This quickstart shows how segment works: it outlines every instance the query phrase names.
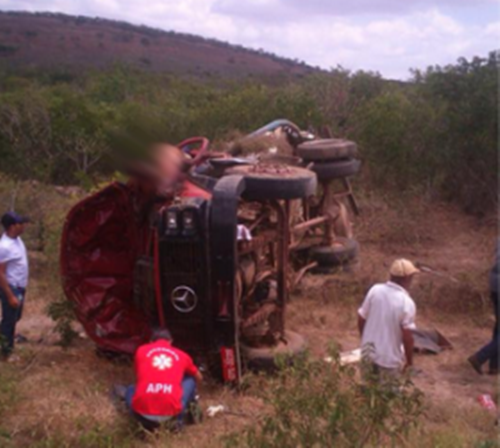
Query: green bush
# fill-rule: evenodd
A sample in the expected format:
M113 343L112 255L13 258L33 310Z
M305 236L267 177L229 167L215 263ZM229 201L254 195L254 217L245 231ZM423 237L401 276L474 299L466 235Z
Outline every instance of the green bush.
M374 383L369 385L360 385L356 379L355 368L341 365L337 354L333 353L334 363L327 363L322 360L313 360L305 356L295 362L293 366L282 366L275 378L266 379L266 388L257 388L268 409L256 425L241 432L232 434L225 440L226 446L233 446L254 448L343 447L382 446L397 446L402 445L423 412L423 395L408 381L401 383L398 391Z
M441 161L443 153L435 148L439 145L433 129L442 119L444 113L443 108L436 108L420 98L417 91L403 91L399 89L383 93L372 100L363 108L357 111L357 120L359 124L356 136L362 148L362 153L366 159L372 184L385 189L411 189L415 187L422 187L432 192L440 187L441 177L444 173Z
M422 189L431 196L443 198L460 204L466 211L476 214L484 214L494 209L497 201L498 145L498 66L500 62L499 53L491 53L487 58L461 59L457 64L444 67L433 67L424 72L415 71L413 82L409 85L395 87L375 97L364 107L357 111L358 131L355 136L362 145L367 160L374 185L395 186L399 189Z
M500 63L500 52L491 52L487 58L476 57L469 61L461 58L456 65L430 68L424 75L416 73L416 82L426 97L432 104L442 105L445 111L440 122L435 123L438 144L433 148L441 154L441 169L444 174L443 191L446 197L462 204L466 210L477 213L490 209L496 204L498 191L498 70Z

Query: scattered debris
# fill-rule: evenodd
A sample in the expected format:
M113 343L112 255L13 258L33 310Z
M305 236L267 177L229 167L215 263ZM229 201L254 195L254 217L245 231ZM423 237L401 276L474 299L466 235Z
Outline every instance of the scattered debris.
M486 409L490 411L496 411L497 407L497 406L495 402L490 394L483 394L478 397L478 400L481 406Z
M255 416L243 412L239 412L231 410L226 406L224 405L213 405L208 407L206 413L208 417L212 418L219 414L231 415L236 416L250 418L255 418Z
M340 363L342 366L357 363L361 361L362 352L360 348L349 351L341 352L340 355ZM324 358L324 361L328 363L333 363L334 359L329 356Z
M414 351L424 353L432 353L437 354L442 352L443 350L452 349L453 347L450 341L445 337L436 329L428 330L416 329L412 331L414 339Z
M224 412L227 410L225 406L223 405L214 405L208 407L206 413L208 417L212 418L216 416L216 415Z

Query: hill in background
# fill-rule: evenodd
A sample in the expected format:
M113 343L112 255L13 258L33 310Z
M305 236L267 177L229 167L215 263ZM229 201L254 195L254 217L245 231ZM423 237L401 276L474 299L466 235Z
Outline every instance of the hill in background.
M279 57L260 50L252 50L211 39L141 26L136 26L128 23L95 18L48 13L0 12L0 68L18 71L38 69L74 71L84 69L104 69L118 63L153 71L200 77L215 76L231 78L262 77L296 78L319 70L299 61Z

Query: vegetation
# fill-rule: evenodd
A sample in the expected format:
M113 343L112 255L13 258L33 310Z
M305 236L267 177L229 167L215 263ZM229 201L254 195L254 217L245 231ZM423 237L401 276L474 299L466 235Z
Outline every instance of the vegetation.
M3 26L0 32L5 38L11 35L12 28L25 37L25 44L37 37L41 37L42 42L48 34L52 34L55 27L58 33L67 33L71 35L71 40L75 42L75 46L79 45L80 38L89 43L85 35L87 29L100 29L96 38L128 45L136 40L144 47L160 45L166 41L173 45L181 43L186 44L191 44L195 47L201 45L211 47L215 52L220 51L237 57L246 65L246 57L258 64L268 65L270 61L274 67L270 73L277 69L295 71L299 74L321 71L319 67L314 68L308 65L304 61L283 57L260 48L256 50L214 39L191 34L164 30L142 25L136 25L126 22L95 17L78 16L49 12L1 11L0 19L4 19L9 26ZM43 63L43 59L37 61L32 52L26 59L21 58L21 64L9 65L10 59L5 59L6 67L10 67L17 71L30 66L37 66L37 62L46 67ZM40 55L54 58L54 48L44 43L39 42ZM88 54L91 59L82 66L87 67L94 67L96 53L91 50ZM66 67L75 66L62 53L62 58L58 59L59 63ZM184 52L182 60L173 62L173 66L179 64L185 68L186 59L190 57ZM135 53L126 51L121 53L121 57L130 62L133 58L130 53ZM168 64L163 66L163 70L170 71L173 67ZM59 40L66 40L65 36L61 35ZM17 41L22 49L24 43ZM204 60L197 55L194 59ZM155 54L161 58L161 52ZM241 70L240 75L246 74ZM169 48L167 44L163 49ZM181 69L181 74L186 72Z
M80 185L88 189L115 174L117 155L156 140L176 142L193 135L207 135L217 149L237 133L246 133L278 117L286 117L303 127L329 125L336 135L358 141L365 164L361 181L367 189L406 193L364 215L361 234L387 249L392 244L411 252L428 237L425 224L417 219L420 208L409 212L407 198L418 194L457 202L468 212L482 214L494 210L497 200L497 152L498 130L497 95L499 54L491 53L488 57L460 60L454 65L414 72L410 83L387 82L372 72L351 72L339 68L278 85L256 81L237 84L211 76L206 82L184 80L162 74L144 73L121 65L110 71L75 74L71 72L0 73L0 202L35 218L25 239L32 252L33 285L30 290L30 307L40 302L57 324L46 331L58 331L61 345L68 345L74 337L71 306L63 298L58 270L58 255L61 229L67 209L83 195L79 188L55 188L46 184ZM336 355L334 365L305 358L292 367L283 368L275 378L252 378L250 388L237 397L251 413L256 405L259 416L253 425L231 426L232 435L219 438L229 425L215 433L209 423L189 440L195 440L206 430L206 444L249 447L344 446L492 446L492 419L480 409L463 409L450 400L425 402L426 415L422 416L424 397L408 382L399 395L375 386L361 388L352 368L340 366ZM150 442L156 446L179 445L180 438L166 432L144 442L127 417L116 413L106 396L110 383L130 381L130 369L85 358L90 346L75 347L63 358L52 344L35 345L38 356L21 369L5 364L0 372L0 446L41 446L134 446ZM484 286L484 269L471 265L473 272L464 282L470 286L423 286L421 307L470 316ZM322 309L331 305L330 313L349 318L353 303L359 301L366 286L379 278L379 273L355 279L355 284L338 282L338 293L323 292ZM209 404L236 398L224 391L220 396L209 390L203 398ZM160 31L145 29L139 45L148 47ZM19 47L0 43L0 57L16 53ZM93 19L77 18L76 25L86 27ZM121 39L128 40L129 25L123 24ZM460 368L460 352L450 365ZM328 326L325 315L319 316L319 325ZM109 44L111 35L95 35ZM303 319L316 319L308 302L309 314ZM35 41L42 37L34 32L26 36ZM335 304L329 304L326 296L335 298ZM416 426L422 419L427 429Z
M4 366L0 372L0 416L7 412L9 408L15 400L16 396L15 379L16 377L14 369L10 368L8 365L6 369ZM0 424L0 446L5 446L7 443L10 437L8 430L3 424Z
M277 117L286 117L304 127L328 124L336 135L357 140L365 162L365 179L369 186L420 192L429 196L458 201L468 212L483 213L496 205L496 191L498 119L496 102L498 54L493 52L486 58L462 59L452 66L430 68L423 72L415 71L411 83L384 82L377 74L365 72L351 73L340 68L326 74L316 74L277 87L254 82L239 84L218 80L207 82L185 81L164 75L150 74L119 67L109 72L89 73L78 76L65 73L48 73L20 76L0 75L0 144L1 170L18 177L60 184L71 184L110 173L114 170L113 149L121 151L132 143L142 145L152 140L179 141L191 135L205 135L217 142L226 139L233 131L248 132Z
M314 361L305 357L299 360L292 366L283 366L275 378L266 379L266 388L261 388L265 402L270 405L271 411L263 417L259 424L229 437L225 446L251 447L286 448L322 446L342 447L387 446L402 446L423 412L423 395L409 382L396 382L390 386L371 381L364 385L360 385L355 374L356 370L350 366L341 366L338 353L332 352L334 363L327 363L321 359Z

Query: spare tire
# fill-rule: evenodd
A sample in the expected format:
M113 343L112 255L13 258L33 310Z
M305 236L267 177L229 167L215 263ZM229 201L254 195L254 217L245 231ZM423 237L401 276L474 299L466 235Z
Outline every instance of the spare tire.
M310 253L312 259L318 262L319 266L328 267L341 265L346 263L357 257L359 250L359 245L356 240L349 238L344 238L338 237L332 246L319 246L311 248Z
M295 332L286 330L284 336L285 342L279 342L275 347L264 347L258 348L250 347L240 343L241 352L248 368L252 370L258 370L273 371L278 367L276 361L281 357L285 357L286 361L292 363L293 359L306 351L307 347L307 343L303 336Z
M245 177L245 189L243 195L246 198L252 200L264 200L273 199L277 200L286 199L295 199L304 198L316 194L317 180L315 173L307 169L291 166L275 164L256 164L258 165L233 167L225 172L231 174L241 175Z
M305 142L301 144L297 147L297 155L307 161L315 161L336 160L357 157L357 145L351 141L343 139L319 139L316 140Z
M327 181L342 178L353 176L359 172L361 165L361 161L356 159L350 159L346 160L334 162L316 163L311 167L311 171L315 172L319 181Z

